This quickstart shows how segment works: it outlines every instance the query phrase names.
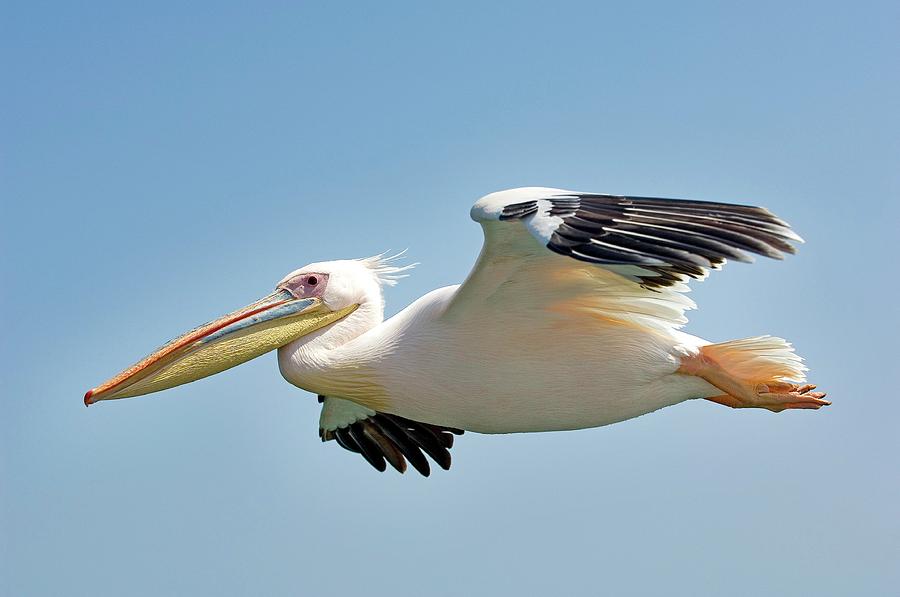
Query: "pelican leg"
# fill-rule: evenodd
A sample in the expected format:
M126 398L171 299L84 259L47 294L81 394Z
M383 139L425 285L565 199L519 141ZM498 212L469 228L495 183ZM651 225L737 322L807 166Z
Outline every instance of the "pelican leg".
M678 373L698 376L725 393L705 399L733 408L764 408L774 412L779 412L789 409L818 409L832 403L824 399L825 392L815 392L816 385L794 383L778 378L777 370L767 369L766 362L760 365L748 366L745 359L751 359L752 355L739 352L725 354L703 347L694 355L682 356Z

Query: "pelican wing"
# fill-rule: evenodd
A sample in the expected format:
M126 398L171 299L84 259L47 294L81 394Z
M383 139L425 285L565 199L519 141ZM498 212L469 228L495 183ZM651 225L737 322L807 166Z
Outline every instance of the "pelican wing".
M323 405L319 433L323 442L334 440L344 449L359 454L376 469L383 472L386 468L386 462L402 473L406 471L407 461L423 476L429 476L430 470L426 454L445 470L450 469L451 457L449 450L453 444L453 436L463 434L462 430L417 422L395 415L377 412L359 404L341 398L318 396Z
M470 214L484 229L485 243L477 264L444 315L449 318L481 312L537 307L548 309L583 308L604 316L654 327L678 328L686 322L684 311L695 306L685 295L689 279L703 279L711 269L719 269L728 259L749 262L753 253L780 260L784 253L795 253L792 242L803 242L786 223L762 207L698 201L608 195L532 187L493 193L476 202Z

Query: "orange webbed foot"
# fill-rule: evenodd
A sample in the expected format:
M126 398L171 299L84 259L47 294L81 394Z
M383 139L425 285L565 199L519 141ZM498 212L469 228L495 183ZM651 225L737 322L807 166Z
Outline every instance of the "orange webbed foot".
M780 381L759 384L756 388L756 393L759 398L759 406L766 408L774 412L790 409L812 409L816 410L822 407L831 405L830 401L824 399L826 392L812 392L817 386L813 384L805 384L801 385Z

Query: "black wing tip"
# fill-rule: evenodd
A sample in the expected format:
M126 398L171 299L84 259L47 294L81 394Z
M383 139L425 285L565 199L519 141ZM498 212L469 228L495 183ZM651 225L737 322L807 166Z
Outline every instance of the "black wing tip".
M616 265L632 265L646 273L635 273L634 278L642 287L654 291L686 282L689 278L700 279L705 277L707 270L719 269L726 259L752 263L754 254L782 261L785 255L797 253L794 244L804 242L787 224L766 208L749 205L667 198L578 193L549 199L553 205L550 213L563 219L546 244L549 250L578 260L603 266Z
M359 454L374 468L380 472L386 471L388 463L401 474L406 472L408 463L425 478L431 475L431 469L426 455L444 470L449 470L453 461L449 451L454 442L454 435L462 435L464 430L422 423L394 415L383 413L377 413L370 417L331 431L320 429L319 434L323 442L333 439L344 449Z

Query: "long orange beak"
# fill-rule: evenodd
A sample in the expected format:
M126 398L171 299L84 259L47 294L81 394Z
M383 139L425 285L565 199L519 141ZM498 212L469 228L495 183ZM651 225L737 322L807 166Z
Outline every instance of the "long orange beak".
M169 342L134 365L84 394L84 404L88 406L99 401L136 396L164 390L218 373L266 353L346 316L355 309L356 305L339 311L331 311L317 298L297 298L286 289L280 288L271 294L249 305L190 331Z

